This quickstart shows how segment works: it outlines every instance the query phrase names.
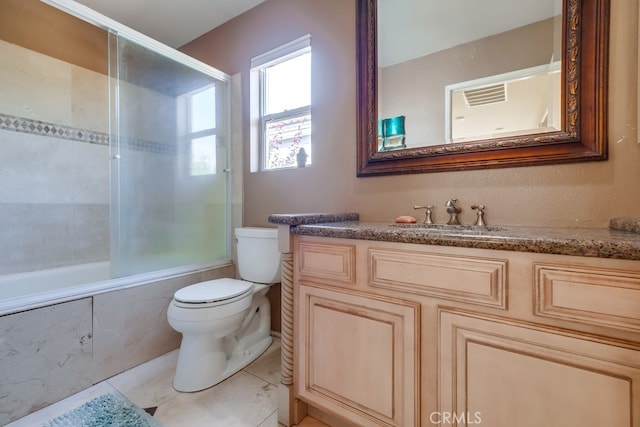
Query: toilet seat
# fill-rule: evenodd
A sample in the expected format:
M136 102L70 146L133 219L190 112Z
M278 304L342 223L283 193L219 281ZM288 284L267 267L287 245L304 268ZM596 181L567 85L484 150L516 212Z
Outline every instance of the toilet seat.
M248 281L226 278L222 278L199 283L185 287L175 292L173 301L176 306L187 308L206 308L229 304L247 297L253 293L254 284Z

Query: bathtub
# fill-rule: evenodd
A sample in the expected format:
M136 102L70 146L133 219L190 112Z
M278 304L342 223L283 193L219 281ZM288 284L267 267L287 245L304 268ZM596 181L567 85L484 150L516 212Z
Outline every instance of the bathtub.
M109 280L109 261L97 262L22 274L0 276L0 332L0 425L4 425L33 411L56 402L126 370L179 348L181 336L171 328L166 319L167 307L173 293L182 287L204 280L235 276L235 264L229 260L220 260L211 264L191 265Z
M99 294L106 292L138 286L162 279L167 279L186 274L193 273L229 264L230 260L221 260L214 263L184 266L113 279L110 278L110 265L109 261L96 262L24 273L11 274L0 276L0 315L8 314Z

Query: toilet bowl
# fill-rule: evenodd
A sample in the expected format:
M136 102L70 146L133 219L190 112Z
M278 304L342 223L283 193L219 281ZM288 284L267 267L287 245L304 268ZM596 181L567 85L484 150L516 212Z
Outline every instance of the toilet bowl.
M178 290L168 307L167 318L171 327L183 335L173 385L177 391L190 392L202 390L215 385L246 366L266 350L272 342L270 334L270 305L266 295L270 285L280 281L280 256L277 246L277 230L270 228L239 228L234 231L238 242L238 268L241 279L222 278L198 283Z

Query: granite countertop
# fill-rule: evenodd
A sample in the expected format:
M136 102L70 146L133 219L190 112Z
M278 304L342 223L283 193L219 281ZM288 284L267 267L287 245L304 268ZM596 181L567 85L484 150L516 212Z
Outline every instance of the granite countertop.
M636 260L640 260L640 218L616 218L611 220L611 227L602 229L511 226L491 226L487 227L434 225L382 223L359 221L359 214L351 213L343 214L275 214L268 217L271 223L289 225L293 234L326 237L449 246L567 255Z

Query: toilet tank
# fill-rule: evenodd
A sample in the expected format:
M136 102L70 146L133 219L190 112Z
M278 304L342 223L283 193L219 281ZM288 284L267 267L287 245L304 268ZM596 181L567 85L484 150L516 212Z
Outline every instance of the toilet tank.
M280 261L281 257L278 248L278 230L275 228L242 227L235 229L235 235L237 242L237 259L239 275L244 280L252 282L269 284L280 282Z

